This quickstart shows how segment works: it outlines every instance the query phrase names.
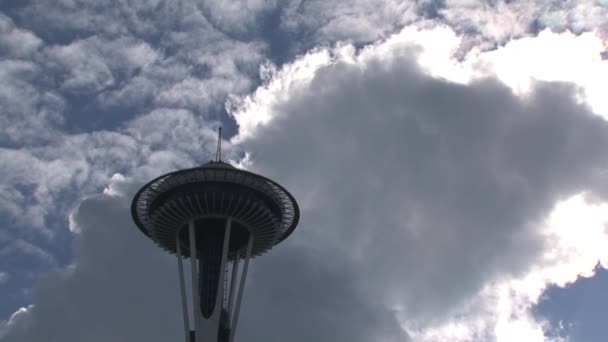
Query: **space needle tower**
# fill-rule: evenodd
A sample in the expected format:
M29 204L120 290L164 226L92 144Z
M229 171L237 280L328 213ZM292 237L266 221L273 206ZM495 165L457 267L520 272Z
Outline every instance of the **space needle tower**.
M263 254L288 237L296 228L299 218L299 208L293 196L279 184L260 175L237 168L221 160L221 127L218 139L216 159L201 166L172 172L153 179L139 190L132 201L131 212L133 220L141 232L166 251L177 256L181 301L186 342L233 342L238 321L250 259ZM187 287L183 261L186 257L190 259L191 296L186 295Z

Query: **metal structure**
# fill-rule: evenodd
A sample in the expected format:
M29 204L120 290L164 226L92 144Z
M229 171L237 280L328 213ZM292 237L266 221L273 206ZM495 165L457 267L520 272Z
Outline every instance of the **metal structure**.
M233 342L237 325L247 272L250 259L264 253L288 237L295 229L299 219L299 208L293 196L279 184L265 177L236 168L221 160L221 129L216 160L199 167L172 172L154 179L141 188L134 197L131 208L133 220L141 231L163 249L177 255L180 289L186 342ZM191 329L183 261L184 257L191 259L192 322L195 329ZM244 265L240 271L241 259Z

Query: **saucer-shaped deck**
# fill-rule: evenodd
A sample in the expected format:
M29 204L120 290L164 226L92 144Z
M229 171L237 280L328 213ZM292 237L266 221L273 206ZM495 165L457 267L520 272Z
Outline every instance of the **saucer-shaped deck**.
M179 236L183 256L190 256L188 226L192 219L195 225L197 251L217 246L216 241L222 241L227 219L232 219L229 246L229 258L244 257L246 245L250 235L254 235L251 256L259 256L287 237L294 231L299 219L299 208L293 196L279 184L265 177L246 171L235 168L229 164L221 162L211 162L199 167L177 171L160 176L153 180L140 189L134 198L131 209L132 216L139 229L161 247L172 253L176 253L176 240Z

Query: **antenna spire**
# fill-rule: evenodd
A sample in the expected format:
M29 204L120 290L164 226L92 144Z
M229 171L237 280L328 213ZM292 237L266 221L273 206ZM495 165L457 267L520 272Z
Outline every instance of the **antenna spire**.
M216 162L221 162L222 160L221 149L222 127L219 127L218 130L218 140L216 154Z

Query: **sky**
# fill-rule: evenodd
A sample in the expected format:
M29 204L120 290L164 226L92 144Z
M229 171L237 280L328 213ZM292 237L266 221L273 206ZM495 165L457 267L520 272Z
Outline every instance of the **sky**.
M550 0L286 1L120 0L109 3L91 0L1 0L0 5L0 211L0 342L168 341L182 339L176 261L141 234L130 218L131 197L147 181L166 172L201 165L215 157L217 127L224 128L224 155L231 163L276 180L292 193L301 207L301 220L293 236L251 263L237 335L239 341L468 342L603 342L608 331L604 321L608 315L608 141L608 0Z

